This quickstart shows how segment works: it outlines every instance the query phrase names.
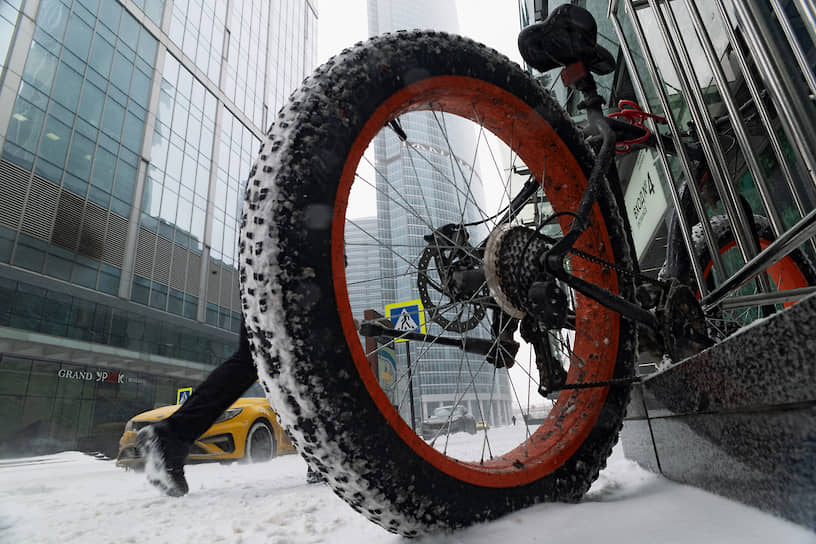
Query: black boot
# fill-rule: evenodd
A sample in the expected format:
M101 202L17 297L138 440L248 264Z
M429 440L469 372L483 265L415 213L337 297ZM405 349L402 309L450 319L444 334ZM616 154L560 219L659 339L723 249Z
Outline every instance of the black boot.
M308 484L313 484L326 482L325 477L319 472L312 469L310 465L308 467L306 479Z
M144 428L137 434L137 444L145 463L145 471L149 482L168 496L177 497L182 496L188 492L188 486L184 473L184 462L191 448L191 444L181 440L171 431L166 423L162 421Z

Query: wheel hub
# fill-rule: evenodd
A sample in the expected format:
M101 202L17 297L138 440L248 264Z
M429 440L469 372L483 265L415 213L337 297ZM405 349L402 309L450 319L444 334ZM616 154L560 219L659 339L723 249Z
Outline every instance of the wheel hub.
M480 300L487 298L487 291L485 287L483 273L480 266L480 252L469 243L467 230L462 225L448 224L424 237L428 244L421 255L417 265L417 288L425 310L430 319L441 326L444 330L452 332L465 332L476 327L485 316L485 309Z

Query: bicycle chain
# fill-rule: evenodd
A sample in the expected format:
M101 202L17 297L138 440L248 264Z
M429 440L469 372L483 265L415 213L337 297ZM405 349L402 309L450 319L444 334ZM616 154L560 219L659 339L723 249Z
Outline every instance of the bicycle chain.
M569 252L586 260L602 266L606 268L614 270L623 275L631 277L637 281L639 280L659 287L665 291L669 290L669 285L667 282L652 278L641 273L637 273L622 267L614 263L611 263L596 256L574 248L569 248Z
M613 263L607 261L596 256L574 248L570 248L569 253L593 263L615 271L619 274L633 278L637 282L639 281L649 283L658 287L667 292L669 287L669 283L652 278L641 273L637 273ZM642 376L633 376L622 378L616 378L605 380L567 384L552 390L553 392L557 391L566 390L585 389L597 387L608 387L629 385L633 383L640 383L642 380Z
M591 382L572 383L564 384L563 386L549 390L547 392L554 392L564 390L584 389L598 387L607 387L627 385L634 383L638 383L642 381L642 376L630 376L632 377L620 378L615 378L608 380L595 381Z

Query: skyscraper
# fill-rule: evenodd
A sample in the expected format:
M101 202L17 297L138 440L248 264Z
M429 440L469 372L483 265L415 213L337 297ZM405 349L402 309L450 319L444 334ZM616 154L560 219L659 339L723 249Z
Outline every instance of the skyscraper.
M175 402L177 389L194 385L236 347L241 308L238 295L237 244L243 184L269 121L292 90L316 64L316 1L119 0L0 0L0 83L0 282L0 415L16 424L0 429L0 455L68 447L147 408Z
M398 270L405 262L417 262L427 244L423 236L430 234L429 225L435 228L469 221L477 211L460 207L455 194L470 195L475 202L482 198L483 190L479 170L469 170L475 136L471 126L451 120L443 127L435 116L421 111L401 116L400 125L411 137L412 144L427 151L421 159L393 133L385 131L375 138L373 149L377 189L376 202L377 238L383 243L378 252L375 244L361 244L353 249L348 245L349 260L368 263L368 268L376 260L382 279L379 291L359 293L362 303L350 292L352 308L364 306L382 313L386 305L419 299L416 274L403 274ZM493 367L463 370L462 352L454 347L422 346L422 361L413 370L415 419L426 416L436 408L445 405L464 404L475 417L497 424L508 422L510 415L510 397L506 374L497 373ZM390 0L368 0L369 33L373 35L402 29L429 28L456 33L458 29L456 3L427 0L401 2ZM409 419L407 383L397 379L397 388L392 399L405 419ZM408 348L397 343L398 374L407 375ZM464 372L472 373L474 384L466 391L456 385ZM359 240L364 227L362 219L346 231ZM423 210L422 218L405 213L405 208ZM404 203L398 204L389 191L399 192ZM385 246L403 248L399 256ZM453 190L449 180L457 180L458 188ZM366 257L350 256L362 252ZM429 322L428 327L439 327Z

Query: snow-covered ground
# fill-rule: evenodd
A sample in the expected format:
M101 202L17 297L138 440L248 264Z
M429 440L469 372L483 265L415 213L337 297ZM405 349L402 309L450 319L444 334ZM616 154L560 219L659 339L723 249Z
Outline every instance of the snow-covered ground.
M13 460L0 460L0 544L93 543L178 543L199 542L242 543L393 543L405 541L371 523L335 496L325 484L308 485L305 481L306 466L298 455L287 455L262 464L202 465L187 466L190 494L176 499L162 496L145 481L143 474L115 468L113 461L97 459L74 451L47 456ZM815 533L779 518L691 487L675 484L646 471L626 459L617 446L606 469L581 505L540 504L498 520L451 533L428 536L413 542L430 544L453 543L479 544L549 542L559 540L578 543L664 544L675 543L793 544L816 543Z

